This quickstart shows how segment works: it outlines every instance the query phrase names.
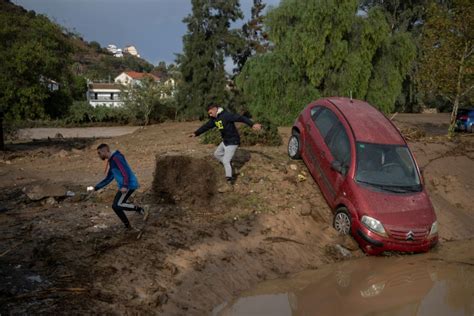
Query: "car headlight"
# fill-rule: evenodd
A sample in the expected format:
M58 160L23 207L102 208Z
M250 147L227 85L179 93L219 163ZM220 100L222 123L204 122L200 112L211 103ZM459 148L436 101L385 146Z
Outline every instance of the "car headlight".
M370 230L382 236L386 237L388 235L387 234L381 222L378 220L368 216L364 215L365 216L362 216L361 222Z
M436 221L432 224L431 229L429 235L429 237L431 237L437 234L438 232L438 222Z

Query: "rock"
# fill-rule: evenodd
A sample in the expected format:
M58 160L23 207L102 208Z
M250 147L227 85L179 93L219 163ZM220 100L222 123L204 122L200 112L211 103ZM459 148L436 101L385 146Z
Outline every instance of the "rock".
M301 173L302 174L298 174L298 181L301 182L306 181L307 179L305 175Z
M57 157L64 158L68 156L68 152L65 150L63 149L59 151L56 155Z
M165 305L168 301L169 298L167 294L168 293L164 293L162 294L158 297L158 301L160 306Z
M296 164L290 164L290 166L289 166L291 170L296 171L298 168Z
M340 240L339 244L343 247L351 251L355 251L359 249L359 245L358 244L351 236L347 235L342 235L344 236L340 236Z
M352 253L350 251L339 244L334 244L336 245L327 245L326 248L326 253L331 256L335 258L337 260L346 260L351 258L352 257Z
M22 191L26 194L29 199L33 201L37 201L49 197L61 197L65 196L67 191L65 187L59 184L51 183L34 184L24 187Z
M310 207L306 207L308 208L305 208L300 211L300 215L303 216L308 216L312 214L312 211Z
M47 198L42 201L42 205L55 205L57 202L54 197L49 197Z

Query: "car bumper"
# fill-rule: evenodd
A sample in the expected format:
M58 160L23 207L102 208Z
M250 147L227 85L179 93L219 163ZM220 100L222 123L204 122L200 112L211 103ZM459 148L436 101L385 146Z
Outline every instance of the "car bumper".
M407 252L411 253L426 252L436 245L438 241L438 237L437 235L431 238L428 238L421 241L401 241L383 237L376 234L364 227L361 226L356 229L354 236L360 246L367 254L374 255L380 254L384 252Z
M459 121L459 119L456 123L456 128L461 131L469 131L473 123L468 121Z

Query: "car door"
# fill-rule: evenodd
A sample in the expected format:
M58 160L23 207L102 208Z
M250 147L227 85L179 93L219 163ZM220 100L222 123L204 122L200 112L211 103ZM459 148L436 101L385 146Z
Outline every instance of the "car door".
M321 162L322 169L324 174L334 191L334 196L337 196L348 172L351 160L351 152L350 141L346 130L342 123L338 120L333 126L327 135L324 141L329 151L329 153L322 157ZM334 170L331 164L336 160L342 167L342 172Z
M323 193L328 201L333 201L335 197L335 191L324 170L327 168L327 156L330 156L330 152L324 140L328 135L333 127L338 121L336 116L329 108L322 106L316 106L311 116L311 122L307 122L307 128L309 136L310 136L308 142L311 143L309 156L311 155L310 159L313 165L314 170L316 174L317 180Z

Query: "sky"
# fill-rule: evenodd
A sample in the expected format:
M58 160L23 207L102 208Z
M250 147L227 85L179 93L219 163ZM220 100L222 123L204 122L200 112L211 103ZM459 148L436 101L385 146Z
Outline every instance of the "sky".
M85 40L99 42L104 48L109 44L114 44L121 48L127 45L134 45L138 50L142 58L156 65L160 61L164 61L168 64L174 62L176 53L182 53L182 37L186 31L186 26L182 21L184 17L191 13L191 0L12 0L12 2L25 8L47 16L52 20L82 35ZM240 0L242 10L245 16L244 21L248 20L253 2L252 0ZM264 0L268 7L277 6L280 0Z

